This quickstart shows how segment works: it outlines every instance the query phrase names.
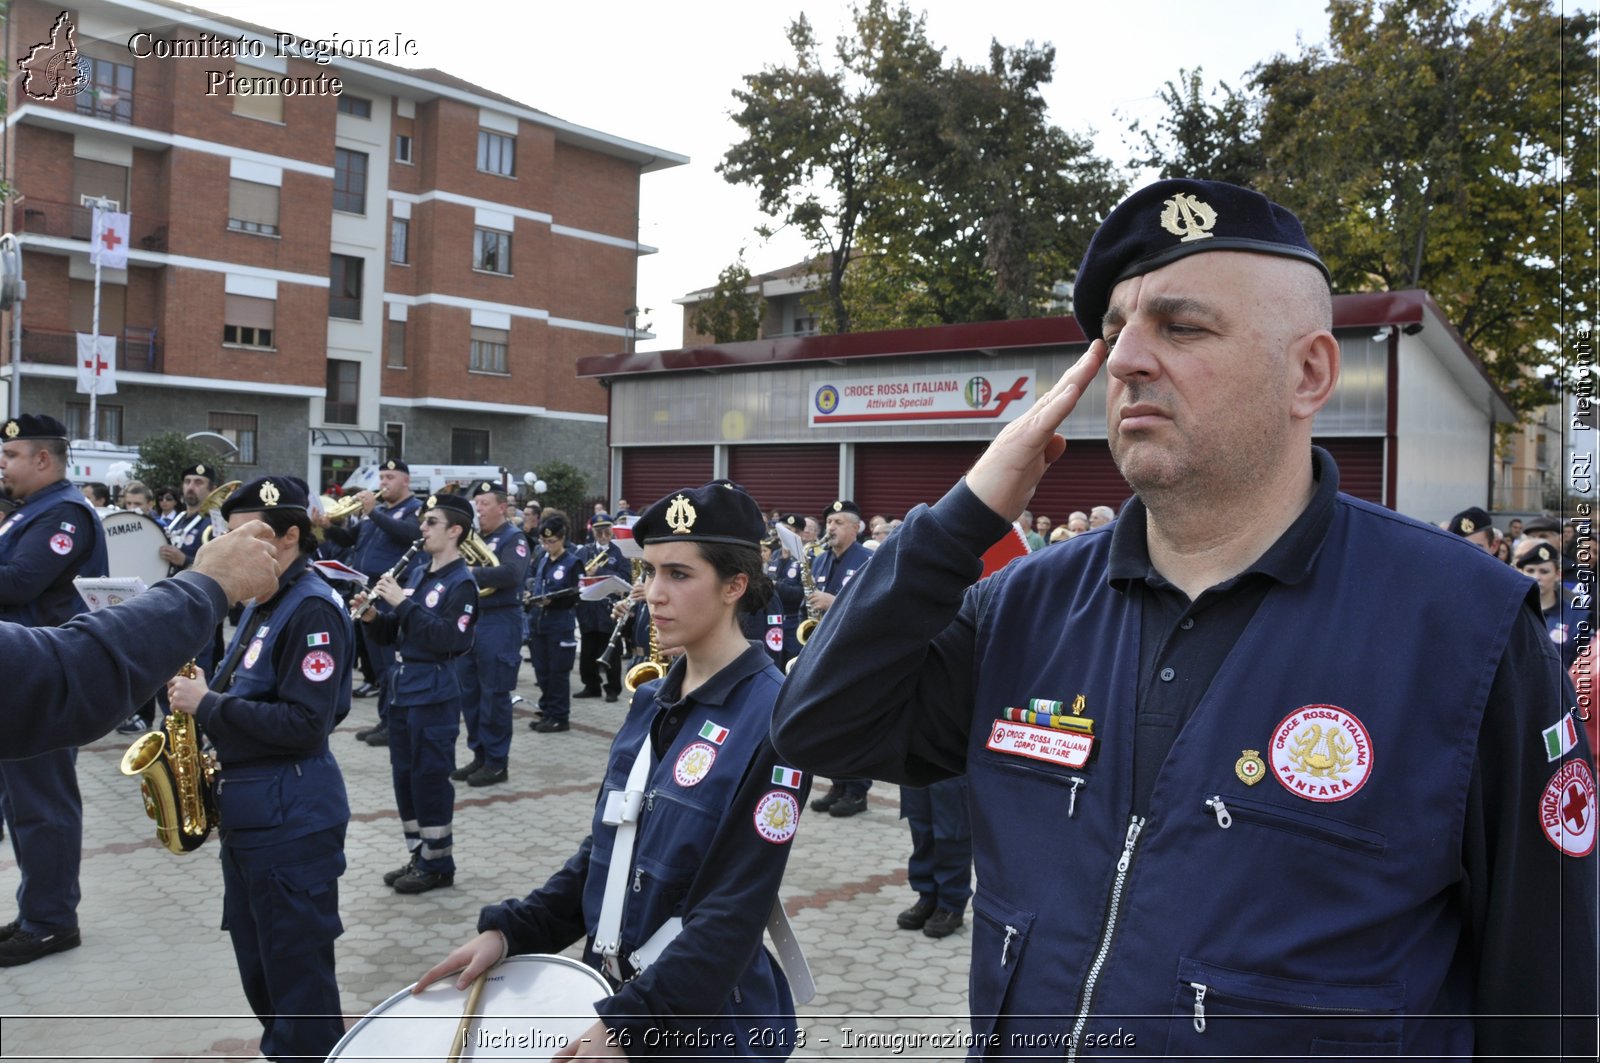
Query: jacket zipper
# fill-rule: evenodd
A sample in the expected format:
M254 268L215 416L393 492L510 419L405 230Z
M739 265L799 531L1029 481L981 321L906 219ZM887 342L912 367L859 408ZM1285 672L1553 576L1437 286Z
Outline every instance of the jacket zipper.
M1113 881L1110 902L1099 945L1083 987L1078 1014L1070 1035L1066 1058L1069 1062L1077 1058L1080 1040L1089 1018L1092 1001L1099 977L1109 954L1118 919L1123 890L1139 834L1146 822L1145 817L1132 816L1125 838L1124 846L1116 867L1116 874Z
M1267 1003L1307 1013L1346 1014L1370 1014L1369 1009L1359 1008L1347 1008L1301 1004L1300 1003L1286 1004L1276 1001L1256 1001L1251 997L1224 993L1223 997L1252 1002ZM1207 1026L1204 1002L1206 997L1214 988L1199 982L1189 982L1190 987L1194 991L1193 1026L1197 1033L1205 1033Z

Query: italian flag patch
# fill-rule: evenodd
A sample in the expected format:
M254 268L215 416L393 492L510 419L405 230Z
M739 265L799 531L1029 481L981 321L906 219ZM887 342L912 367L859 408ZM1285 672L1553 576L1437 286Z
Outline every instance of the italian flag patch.
M799 789L802 781L802 773L798 770L783 766L774 766L772 776L772 784L781 785L793 789Z
M315 647L329 644L330 639L329 633L325 632L308 634L307 639L307 643L308 647Z
M728 729L707 720L699 731L699 737L709 740L715 744L720 745L725 741L729 733Z
M1570 711L1558 723L1543 731L1542 735L1547 752L1547 761L1553 761L1564 755L1577 745L1577 728Z

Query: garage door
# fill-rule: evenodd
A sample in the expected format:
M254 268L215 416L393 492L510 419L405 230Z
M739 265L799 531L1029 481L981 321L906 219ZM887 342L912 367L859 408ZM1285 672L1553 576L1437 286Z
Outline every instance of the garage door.
M622 496L628 500L633 509L640 512L673 490L688 486L698 486L712 479L713 451L710 446L687 446L683 447L650 447L626 448L622 450Z
M765 511L775 510L818 515L838 497L839 475L839 447L833 444L743 446L731 448L729 452L729 477L751 494Z

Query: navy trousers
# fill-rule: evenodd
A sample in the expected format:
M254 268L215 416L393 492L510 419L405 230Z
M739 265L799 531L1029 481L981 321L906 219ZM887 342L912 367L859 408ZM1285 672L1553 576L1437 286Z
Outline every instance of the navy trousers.
M440 873L453 873L452 828L454 788L449 776L454 767L454 750L460 730L458 701L392 707L389 722L389 750L396 800L408 849L416 852L420 869Z
M77 928L77 909L81 895L79 877L82 846L82 805L75 768L77 749L64 749L21 760L0 760L0 809L21 876L16 893L18 916L22 929L40 937Z
M910 829L913 847L908 866L909 885L921 896L933 899L939 908L961 913L972 896L972 840L967 798L968 784L964 776L938 782L926 788L901 787L901 809Z
M469 750L491 770L503 769L507 764L512 732L512 695L521 661L520 651L524 615L519 608L500 608L481 612L476 623L474 647L459 662L463 717Z
M540 690L539 709L546 719L564 721L570 717L570 678L577 651L577 632L569 612L565 624L546 619L539 622L539 630L529 632L528 644Z
M260 847L242 847L224 842L221 851L224 884L223 927L230 934L245 996L262 1025L261 1053L269 1059L324 1058L343 1035L344 1027L335 969L334 941L343 931L338 909L338 877L345 871L344 824L288 841Z

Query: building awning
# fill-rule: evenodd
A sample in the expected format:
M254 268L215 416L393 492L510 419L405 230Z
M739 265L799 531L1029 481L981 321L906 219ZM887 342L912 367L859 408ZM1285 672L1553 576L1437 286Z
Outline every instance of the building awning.
M386 453L391 447L391 440L385 434L367 430L312 427L310 431L311 446L329 446L356 449L375 449Z

